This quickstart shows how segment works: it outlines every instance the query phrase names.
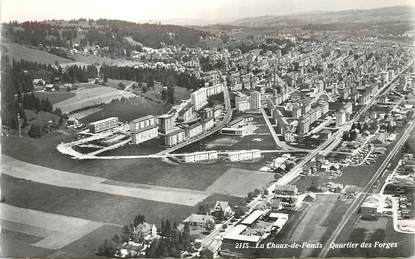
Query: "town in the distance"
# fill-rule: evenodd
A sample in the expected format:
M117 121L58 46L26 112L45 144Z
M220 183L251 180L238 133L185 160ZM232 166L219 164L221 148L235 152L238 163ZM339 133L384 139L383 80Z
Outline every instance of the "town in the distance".
M18 22L2 23L1 62L2 173L1 178L1 256L22 257L82 257L101 256L123 258L149 257L204 258L233 257L414 257L415 215L415 84L413 6L395 6L387 8L240 19L226 24L204 25L172 25L158 22L142 23L102 19L51 20Z

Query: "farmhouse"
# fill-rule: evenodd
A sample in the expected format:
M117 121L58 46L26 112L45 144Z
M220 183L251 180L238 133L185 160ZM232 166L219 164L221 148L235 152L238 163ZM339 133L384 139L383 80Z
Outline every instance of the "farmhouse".
M194 226L205 227L208 222L214 222L214 218L212 216L208 215L194 214L192 214L182 222L185 224L187 224L186 223L192 226Z
M218 217L229 218L233 213L233 211L230 205L229 206L229 202L221 201L217 201L214 207L211 211L211 215L212 215L218 218Z
M288 196L292 196L297 195L298 191L297 187L294 185L276 185L274 191L275 197L283 196L281 197Z

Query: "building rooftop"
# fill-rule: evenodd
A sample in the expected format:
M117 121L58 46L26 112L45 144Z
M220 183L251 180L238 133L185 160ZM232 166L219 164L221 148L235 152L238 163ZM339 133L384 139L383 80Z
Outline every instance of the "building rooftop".
M135 123L142 121L154 118L156 117L152 115L147 115L133 120L130 122Z
M262 211L260 210L255 210L242 221L241 224L247 225L251 225L252 224L263 215Z
M208 221L214 221L213 217L209 215L195 214L191 214L189 217L184 220L183 219L183 223L206 223Z
M228 239L240 241L253 242L259 242L261 236L255 235L242 235L241 233L245 231L247 227L248 226L242 225L237 225L234 227L228 232L223 236L223 239Z

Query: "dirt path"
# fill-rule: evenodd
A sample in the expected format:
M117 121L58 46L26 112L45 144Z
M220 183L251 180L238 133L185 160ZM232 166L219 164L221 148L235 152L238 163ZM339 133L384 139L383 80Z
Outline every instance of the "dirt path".
M62 171L40 166L25 162L3 155L2 158L2 173L18 178L24 179L46 184L75 189L79 189L99 192L116 195L125 196L142 199L189 206L194 206L209 196L208 192L186 189L163 187L142 184L131 186L124 186L106 183L107 179Z

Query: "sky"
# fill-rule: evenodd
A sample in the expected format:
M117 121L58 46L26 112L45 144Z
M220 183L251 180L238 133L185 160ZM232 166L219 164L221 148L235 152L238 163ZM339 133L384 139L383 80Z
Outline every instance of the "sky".
M211 22L222 22L242 18L269 15L277 15L313 11L331 11L351 9L366 9L397 5L415 5L415 0L0 0L1 21L6 22L12 20L22 21L33 20L90 18L95 19L102 18L126 20L136 22L164 20L181 18L203 20Z

